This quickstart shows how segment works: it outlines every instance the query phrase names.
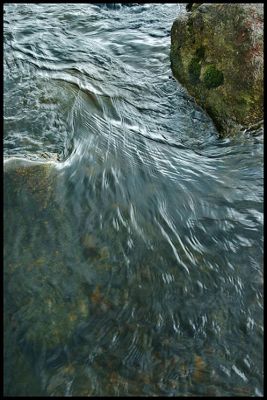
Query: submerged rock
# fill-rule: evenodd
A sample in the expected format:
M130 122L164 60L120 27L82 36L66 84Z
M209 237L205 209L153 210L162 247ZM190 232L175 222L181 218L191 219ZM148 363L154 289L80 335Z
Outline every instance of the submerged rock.
M219 132L224 135L232 134L241 129L257 128L262 125L263 117L263 4L197 4L196 8L194 4L189 7L192 12L184 13L174 21L171 32L171 68L176 79L186 87L188 91L212 118Z
M37 206L39 211L47 208L52 200L55 183L55 177L54 164L49 162L45 163L37 162L21 159L12 158L5 161L4 168L5 175L4 180L6 185L12 187L14 191L14 194L26 196L30 196L35 205Z
M4 193L5 209L4 217L5 223L5 264L4 268L6 312L10 311L17 333L20 338L19 345L21 349L25 347L33 349L38 354L43 346L48 349L52 349L57 346L62 346L70 340L78 324L83 320L87 320L89 313L89 303L88 294L83 292L80 288L82 283L78 280L74 281L68 262L68 258L62 250L62 242L70 244L73 239L74 231L68 227L69 223L68 216L58 202L56 197L58 176L55 167L55 163L49 162L36 162L20 159L9 159L4 166L4 175L5 189ZM71 262L78 264L80 255L78 250ZM11 323L9 320L6 325L8 330ZM13 241L14 232L17 239Z

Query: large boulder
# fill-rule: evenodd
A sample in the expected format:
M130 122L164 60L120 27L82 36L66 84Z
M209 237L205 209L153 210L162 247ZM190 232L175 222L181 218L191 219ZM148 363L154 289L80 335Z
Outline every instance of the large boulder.
M204 3L194 7L190 7L191 11L182 14L174 21L171 32L171 67L175 78L180 82L212 118L219 132L224 135L232 134L242 129L252 129L263 125L263 4L208 4Z

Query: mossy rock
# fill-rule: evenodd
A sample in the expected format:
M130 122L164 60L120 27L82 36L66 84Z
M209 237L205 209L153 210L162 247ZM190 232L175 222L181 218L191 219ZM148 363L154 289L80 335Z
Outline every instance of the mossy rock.
M186 9L188 12L193 11L194 11L202 4L204 3L187 3L186 8Z
M219 70L213 65L207 67L204 73L203 79L204 85L205 83L206 88L210 89L215 88L223 84L224 80L224 76L222 72Z
M199 60L203 59L205 55L205 47L203 46L199 46L201 47L197 48L195 54L198 59Z
M192 12L182 14L174 21L171 31L171 49L170 56L173 75L188 91L195 99L197 103L205 109L211 117L220 134L225 135L234 134L244 129L249 129L256 125L262 124L263 118L263 4L213 4L201 3L196 7L192 7Z
M189 75L190 78L192 83L196 83L200 81L199 80L201 70L201 66L198 58L194 57L191 61L188 67L188 71Z

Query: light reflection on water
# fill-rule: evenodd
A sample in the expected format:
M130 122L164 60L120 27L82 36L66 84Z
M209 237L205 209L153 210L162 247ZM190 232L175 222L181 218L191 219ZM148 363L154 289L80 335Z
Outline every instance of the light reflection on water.
M165 4L122 6L76 4L10 4L5 6L4 52L4 111L5 121L4 144L4 285L5 395L225 395L262 395L263 315L262 287L263 283L263 141L261 132L256 135L240 134L233 138L219 139L212 123L171 76L169 59L170 29L175 16L185 10L183 5Z

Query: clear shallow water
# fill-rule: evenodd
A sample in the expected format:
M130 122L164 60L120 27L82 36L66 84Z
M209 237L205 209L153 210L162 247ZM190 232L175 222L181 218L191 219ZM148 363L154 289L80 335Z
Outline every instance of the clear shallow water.
M234 138L220 139L211 121L171 76L169 56L171 26L175 16L184 11L184 5L174 4L121 5L73 4L10 4L5 6L4 23L4 376L5 395L174 395L261 396L263 389L263 134L240 133Z

